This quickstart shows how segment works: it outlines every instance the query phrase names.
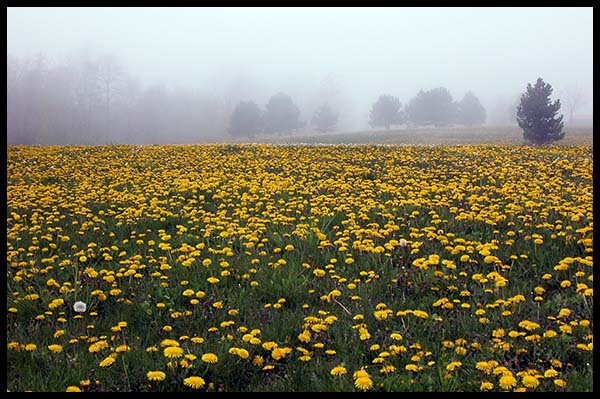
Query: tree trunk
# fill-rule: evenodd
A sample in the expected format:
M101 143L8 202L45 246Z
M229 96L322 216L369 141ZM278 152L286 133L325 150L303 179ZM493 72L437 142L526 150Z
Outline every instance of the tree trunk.
M573 126L573 107L571 107L570 111L570 115L569 126Z

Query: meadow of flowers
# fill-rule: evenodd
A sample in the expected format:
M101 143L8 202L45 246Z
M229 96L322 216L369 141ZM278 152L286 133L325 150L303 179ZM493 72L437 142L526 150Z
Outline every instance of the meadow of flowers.
M18 391L593 391L593 146L563 146L533 147L510 145L433 146L287 146L221 145L157 146L7 147L7 389Z

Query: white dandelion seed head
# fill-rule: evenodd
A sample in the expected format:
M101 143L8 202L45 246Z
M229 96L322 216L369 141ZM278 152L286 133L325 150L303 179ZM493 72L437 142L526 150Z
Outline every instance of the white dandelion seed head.
M81 301L76 301L73 306L74 311L80 313L82 313L86 311L87 307L86 303L85 303Z

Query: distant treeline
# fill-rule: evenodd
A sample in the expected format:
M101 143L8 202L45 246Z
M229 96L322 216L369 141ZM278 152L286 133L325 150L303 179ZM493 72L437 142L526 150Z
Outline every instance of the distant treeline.
M20 59L7 55L7 144L95 144L128 143L144 144L189 143L226 137L252 137L258 134L290 134L296 132L325 132L338 130L338 122L349 113L325 92L336 92L335 88L328 88L312 99L312 106L304 109L305 121L301 117L301 109L288 94L279 92L272 95L266 104L260 105L253 101L228 99L197 89L185 88L167 89L162 83L143 87L114 56L106 55L73 57L67 61L52 64L42 55L28 59ZM487 112L475 94L469 90L460 101L455 101L446 88L440 87L426 91L420 90L404 107L397 97L383 93L371 107L367 123L373 128L397 126L420 126L479 125L486 122ZM500 105L500 116L491 123L514 124L514 105Z
M142 88L138 80L132 77L113 56L88 57L69 63L51 66L43 56L23 61L7 57L7 144L88 144L131 143L148 144L169 142L168 132L177 132L177 141L181 143L198 141L199 131L216 137L225 131L230 111L223 103L198 90L184 89L167 90L164 85L158 84Z

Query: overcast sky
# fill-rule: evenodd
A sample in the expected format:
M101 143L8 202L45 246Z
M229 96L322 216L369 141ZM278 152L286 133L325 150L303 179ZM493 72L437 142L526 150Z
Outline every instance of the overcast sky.
M426 90L441 86L448 88L455 99L460 99L469 88L488 106L498 96L509 97L524 91L526 84L540 77L554 86L555 94L575 84L584 88L588 102L580 114L592 113L593 9L548 7L520 8L505 7L495 8L390 7L372 8L182 8L176 7L104 8L8 8L7 12L7 53L19 57L42 53L58 60L77 50L85 48L114 54L130 73L146 84L161 82L171 85L209 86L213 82L241 77L250 80L268 94L281 90L300 95L309 88L314 90L326 76L332 76L361 112L366 113L379 94L388 93L397 96L405 104L422 88Z

